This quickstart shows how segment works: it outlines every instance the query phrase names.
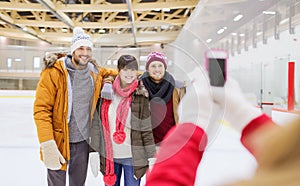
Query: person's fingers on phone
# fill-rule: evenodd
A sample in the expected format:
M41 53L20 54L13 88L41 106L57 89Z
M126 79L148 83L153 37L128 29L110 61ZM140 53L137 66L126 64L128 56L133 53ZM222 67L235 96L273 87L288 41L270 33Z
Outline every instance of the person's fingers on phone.
M237 81L230 77L228 77L224 85L224 87L219 87L213 86L211 87L213 95L213 99L215 103L220 104L220 106L224 107L226 101L233 101L230 99L231 100L227 100L230 96L232 93L236 91L241 92L241 90Z

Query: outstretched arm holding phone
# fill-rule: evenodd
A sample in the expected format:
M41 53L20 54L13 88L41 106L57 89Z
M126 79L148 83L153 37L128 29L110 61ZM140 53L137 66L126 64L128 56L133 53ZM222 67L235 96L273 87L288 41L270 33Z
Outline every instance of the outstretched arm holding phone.
M154 186L166 185L170 186L183 185L193 185L195 181L198 165L201 161L207 143L208 135L206 130L211 119L211 112L214 106L218 106L224 110L225 115L234 128L241 132L241 140L245 147L250 150L258 160L261 148L255 139L262 139L264 135L264 131L275 126L269 117L259 112L253 112L253 106L247 102L237 84L232 85L232 80L227 81L224 87L210 87L206 74L202 74L202 76L193 81L192 87L187 87L187 91L179 106L179 114L180 112L179 124L172 130L171 130L162 144L160 150L157 155L157 160L151 172L148 176L146 186ZM242 111L245 117L240 120L234 119L240 113L237 111ZM236 97L242 103L236 104Z

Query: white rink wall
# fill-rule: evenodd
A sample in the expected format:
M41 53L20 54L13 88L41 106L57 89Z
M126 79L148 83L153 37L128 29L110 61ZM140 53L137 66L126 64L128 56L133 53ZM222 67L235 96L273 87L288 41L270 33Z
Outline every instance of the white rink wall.
M0 90L0 97L14 97L12 96L21 97L34 97L35 95L35 90Z

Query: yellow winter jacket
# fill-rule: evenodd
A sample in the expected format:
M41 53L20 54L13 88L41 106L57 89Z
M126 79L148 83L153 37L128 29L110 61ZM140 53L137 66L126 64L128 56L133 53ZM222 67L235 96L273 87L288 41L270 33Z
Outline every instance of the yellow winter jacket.
M68 123L68 117L70 117L70 112L68 109L69 101L68 90L68 72L65 66L65 59L67 56L57 59L57 54L56 56L48 57L45 63L45 69L41 73L39 82L36 91L36 97L34 103L34 118L37 129L38 138L40 143L50 140L54 139L55 140L59 150L65 159L70 160L69 132ZM117 70L102 68L95 64L94 63L95 71L90 72L94 80L94 95L92 101L91 114L90 116L92 117L95 110L97 101L100 96L100 90L102 85L102 81L104 77L111 76L117 76ZM64 164L61 169L66 171L66 164Z

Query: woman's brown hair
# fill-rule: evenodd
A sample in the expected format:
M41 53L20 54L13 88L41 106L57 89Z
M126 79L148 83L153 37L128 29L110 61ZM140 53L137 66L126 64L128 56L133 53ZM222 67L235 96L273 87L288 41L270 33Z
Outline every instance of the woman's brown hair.
M128 69L133 69L138 70L138 63L135 57L131 55L123 55L119 57L117 67L119 71L122 69L124 69L126 67Z

